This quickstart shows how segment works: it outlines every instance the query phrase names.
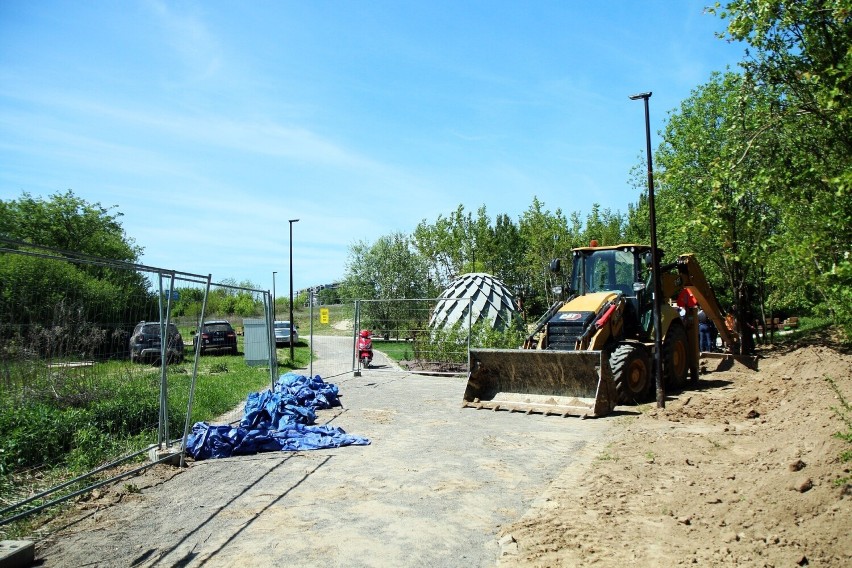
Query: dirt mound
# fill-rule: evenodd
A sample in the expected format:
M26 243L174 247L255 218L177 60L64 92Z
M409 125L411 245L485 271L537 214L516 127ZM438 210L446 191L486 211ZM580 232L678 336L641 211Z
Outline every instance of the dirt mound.
M624 426L601 452L589 471L570 474L556 484L524 518L502 530L503 564L512 566L659 565L839 566L852 564L852 487L836 480L850 475L850 466L838 457L850 445L832 435L847 428L836 412L843 408L835 386L847 402L852 402L852 357L822 346L809 346L782 353L765 353L756 370L737 362L704 361L709 372L701 377L698 387L669 400L666 408L640 407L636 413L618 418Z

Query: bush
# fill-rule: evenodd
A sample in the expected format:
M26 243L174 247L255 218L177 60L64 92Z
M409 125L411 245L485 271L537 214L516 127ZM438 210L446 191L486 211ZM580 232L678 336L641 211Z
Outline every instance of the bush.
M445 363L466 363L467 359L468 337L468 329L461 325L457 325L452 328L432 331L426 336L415 338L414 347L415 359L421 361ZM470 346L482 348L506 348L511 349L521 347L525 338L525 334L521 324L516 325L504 330L493 329L488 322L481 322L474 325L470 333Z
M39 402L30 405L20 406L5 406L0 414L0 430L7 433L0 444L0 472L5 474L16 470L61 462L65 453L71 448L75 433L85 421L85 411L78 409L59 409Z

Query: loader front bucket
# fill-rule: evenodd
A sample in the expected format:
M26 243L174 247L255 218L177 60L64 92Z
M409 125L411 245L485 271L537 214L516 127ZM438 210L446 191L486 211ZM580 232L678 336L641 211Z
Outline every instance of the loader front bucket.
M603 416L612 411L616 404L617 398L608 359L601 351L561 351L518 349L470 349L469 354L470 372L462 406L468 407L562 415Z

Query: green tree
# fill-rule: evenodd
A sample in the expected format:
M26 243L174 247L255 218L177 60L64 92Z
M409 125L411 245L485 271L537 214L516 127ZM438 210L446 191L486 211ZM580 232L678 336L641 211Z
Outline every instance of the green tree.
M812 115L814 123L820 123L830 128L840 143L852 148L852 42L852 0L731 0L722 9L719 4L710 10L729 21L724 38L747 43L750 48L747 57L741 64L748 75L758 82L784 91L789 110Z
M331 285L322 287L317 293L317 297L320 305L335 305L341 303L339 287L336 283Z
M390 302L389 300L422 298L433 296L435 291L429 288L429 266L422 256L415 251L410 238L400 231L380 238L373 245L361 240L350 246L345 276L340 288L342 297L350 301L361 300L387 300L383 302L365 302L362 306L362 326L368 326L381 331L397 330L410 323L412 327L422 329L423 323L413 321L424 316L410 311L411 304Z
M645 244L650 244L650 227L648 198L647 191L641 193L637 202L628 204L628 210L625 218L624 229L624 241L628 243Z
M623 241L626 221L623 215L595 204L584 219L579 212L572 213L569 222L559 208L553 213L535 196L531 205L516 224L507 214L499 214L492 223L484 206L480 207L474 216L461 205L448 217L439 216L435 222L421 221L414 232L413 241L415 248L428 264L433 283L444 289L456 275L466 272L484 271L496 277L523 299L526 312L534 317L544 312L556 298L552 289L562 284L563 277L549 273L550 261L555 258L570 260L572 247L585 246L594 238L602 245L615 244Z
M575 233L574 242L579 246L587 246L593 240L597 240L600 246L610 246L622 243L624 238L624 233L625 219L620 213L614 212L609 208L601 209L600 204L594 203L592 208L586 219L584 228L581 232ZM580 242L577 243L578 237Z
M202 287L175 287L179 294L179 299L173 302L172 309L172 314L177 317L185 316L197 319L200 317L203 303L205 289Z
M522 267L524 256L524 244L517 224L506 214L498 214L493 227L489 227L489 233L485 253L484 270L503 282L509 289L519 291L523 296L525 279Z
M772 195L781 215L775 273L767 275L778 287L780 304L803 305L818 299L817 308L825 309L852 328L852 309L849 302L838 301L852 286L849 276L852 272L852 158L852 2L848 0L735 0L712 10L729 21L725 38L745 42L749 48L748 55L741 65L752 82L777 94L777 100L762 125L766 130L780 133L781 143L772 166L762 171L761 182L772 187Z
M749 309L754 303L753 292L769 253L771 237L777 225L777 213L772 206L766 186L759 181L762 172L771 166L778 138L763 128L774 99L766 89L757 88L741 74L713 74L709 83L694 90L692 96L682 103L679 110L669 115L663 142L657 153L657 162L662 171L659 176L658 239L661 247L675 253L696 252L712 282L718 274L725 280L723 289L733 291L732 295L719 294L737 305L739 322L750 319Z
M108 259L133 263L137 261L143 250L125 232L118 219L124 214L117 211L117 206L105 207L98 203L91 204L76 196L71 189L62 194L53 194L49 200L35 198L25 191L20 199L0 203L0 235L10 238L77 253L82 253Z
M522 266L527 286L531 293L527 299L525 308L532 314L542 313L557 299L552 290L556 286L561 285L561 279L552 274L549 269L551 260L558 258L563 259L571 258L570 251L576 240L569 231L567 220L561 210L557 208L554 212L549 211L538 198L534 197L531 205L521 216L519 223L519 232L524 243L525 254Z
M45 258L44 251L27 245L37 245L57 250L52 255L77 259L88 256L111 261L134 263L142 251L125 233L119 221L121 215L114 207L106 208L97 203L91 204L76 196L70 190L63 194L56 194L46 200L24 193L20 199L0 202L0 238L5 239L5 246L31 252L31 256L13 253L0 254L0 327L5 340L30 343L33 349L44 351L37 339L45 336L42 330L51 330L54 335L76 336L83 326L100 325L104 342L115 334L117 345L123 344L118 329L128 313L132 313L147 319L150 314L151 294L144 276L130 268L118 268L108 263L65 262ZM72 351L89 353L102 347L94 342L68 347Z
M431 224L424 220L419 223L413 234L413 245L422 257L429 260L430 272L437 287L445 288L456 275L471 272L483 271L487 265L493 265L493 256L497 251L492 243L493 233L490 220L484 205L479 208L475 217L460 204L453 213L446 217L439 215L435 223Z

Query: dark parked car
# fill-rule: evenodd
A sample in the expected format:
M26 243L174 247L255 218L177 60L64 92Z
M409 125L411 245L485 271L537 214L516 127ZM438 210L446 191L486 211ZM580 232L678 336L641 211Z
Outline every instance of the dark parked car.
M130 339L130 358L132 362L146 361L150 362L159 361L161 357L161 324L157 322L143 322L137 324ZM174 324L169 324L167 332L167 361L179 363L183 361L184 355L184 346L182 337Z
M238 353L237 340L237 334L229 322L225 320L219 320L215 321L207 321L202 324L200 336L201 340L200 355L212 350L228 352L235 355ZM193 337L193 348L195 349L199 335Z

